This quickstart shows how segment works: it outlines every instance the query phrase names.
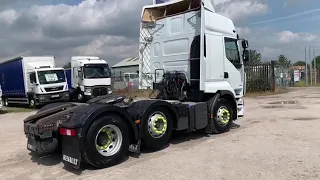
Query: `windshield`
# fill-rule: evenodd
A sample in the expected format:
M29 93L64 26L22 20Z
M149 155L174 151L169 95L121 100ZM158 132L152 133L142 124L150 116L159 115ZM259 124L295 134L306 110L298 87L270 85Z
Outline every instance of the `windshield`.
M39 71L37 72L40 85L41 84L46 84L61 83L66 81L65 78L65 74L64 70L49 70L47 71Z
M99 65L100 64L96 65L86 65L83 67L84 77L85 78L89 78L87 79L94 78L110 78L111 76L111 74L109 66L105 64Z

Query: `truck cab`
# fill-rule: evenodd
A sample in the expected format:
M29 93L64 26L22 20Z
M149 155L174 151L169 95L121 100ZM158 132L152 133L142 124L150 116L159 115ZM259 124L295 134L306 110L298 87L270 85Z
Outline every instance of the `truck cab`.
M83 56L75 56L71 58L70 80L71 82L71 90L70 97L78 101L83 102L87 100L98 96L110 94L112 93L111 84L111 70L107 62L99 57Z
M36 104L41 104L43 103L61 99L65 101L69 99L68 88L65 73L63 68L48 67L38 68L37 67L33 69L28 69L27 74L29 75L27 76L28 82L28 93L27 91L28 96L33 98L29 98L31 107L32 106L34 106L34 102Z

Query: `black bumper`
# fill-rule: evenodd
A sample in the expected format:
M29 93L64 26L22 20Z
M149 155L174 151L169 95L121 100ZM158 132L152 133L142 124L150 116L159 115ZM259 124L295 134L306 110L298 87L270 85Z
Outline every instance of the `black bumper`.
M64 101L68 101L69 99L69 92L67 91L63 92L47 94L44 94L36 95L36 100L38 104L44 104L48 103Z

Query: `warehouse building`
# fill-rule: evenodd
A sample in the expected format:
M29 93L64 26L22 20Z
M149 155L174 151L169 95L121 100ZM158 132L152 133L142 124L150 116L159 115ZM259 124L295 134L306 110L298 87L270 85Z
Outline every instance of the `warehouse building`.
M138 73L139 71L139 57L129 57L131 58L127 58L116 64L111 67L113 77L114 76L123 76L124 73Z

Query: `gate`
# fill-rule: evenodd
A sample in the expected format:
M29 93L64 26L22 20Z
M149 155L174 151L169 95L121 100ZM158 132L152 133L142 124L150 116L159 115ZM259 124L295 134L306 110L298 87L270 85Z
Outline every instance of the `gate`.
M246 92L258 92L275 91L275 76L274 65L274 61L269 62L271 63L250 64L245 65L246 81Z

